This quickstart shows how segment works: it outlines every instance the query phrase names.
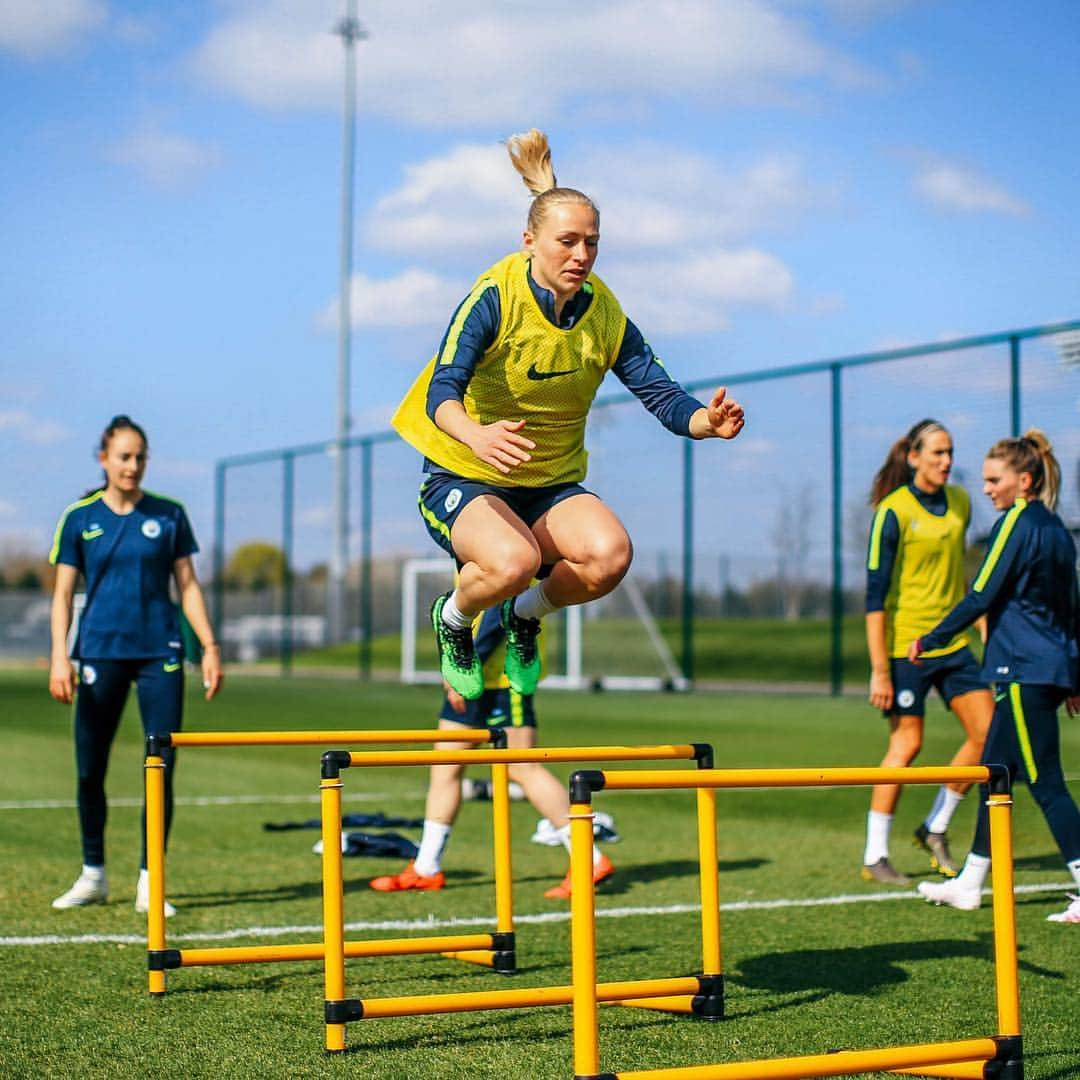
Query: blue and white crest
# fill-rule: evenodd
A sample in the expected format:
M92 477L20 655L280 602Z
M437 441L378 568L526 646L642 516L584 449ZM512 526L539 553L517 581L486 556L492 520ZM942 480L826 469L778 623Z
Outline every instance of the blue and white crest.
M462 491L455 486L447 495L444 501L444 508L447 513L451 513L456 509L460 502L462 497Z
M143 522L141 529L142 534L149 539L155 539L161 535L161 524L155 519L149 518Z

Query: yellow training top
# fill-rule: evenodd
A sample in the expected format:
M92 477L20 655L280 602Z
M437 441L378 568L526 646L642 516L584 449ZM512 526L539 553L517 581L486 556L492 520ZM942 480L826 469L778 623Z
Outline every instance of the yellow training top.
M439 429L426 414L427 389L437 357L428 362L392 417L392 425L404 439L437 465L464 477L502 486L538 487L582 480L586 473L585 426L590 407L603 378L617 360L627 321L617 300L600 279L591 274L582 288L593 290L593 298L583 317L570 329L557 328L545 317L528 283L528 258L517 252L501 260L480 277L452 323L448 337L457 333L478 297L493 285L498 289L501 319L497 337L478 363L462 401L469 417L483 425L499 420L526 420L522 433L536 444L531 460L515 467L508 476L478 459L469 448ZM443 354L452 359L453 349L446 348Z
M963 561L965 532L970 518L970 500L965 488L948 484L945 489L947 507L945 515L937 516L925 509L906 485L893 491L879 503L873 520L867 565L870 570L879 569L881 532L888 512L893 511L899 527L899 540L889 588L884 607L886 614L886 644L891 658L904 657L910 643L930 631L964 596L966 591ZM960 633L942 648L924 653L926 657L947 655L966 646L969 641L966 633Z

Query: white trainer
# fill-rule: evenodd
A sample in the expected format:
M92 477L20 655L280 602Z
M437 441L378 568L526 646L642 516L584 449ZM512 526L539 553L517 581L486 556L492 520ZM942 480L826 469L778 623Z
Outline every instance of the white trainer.
M1047 917L1047 921L1063 923L1067 923L1080 924L1080 895L1069 894L1071 902L1064 912L1056 913L1052 914Z
M977 910L981 905L982 898L981 889L963 886L959 877L940 882L928 881L919 882L917 892L928 901L940 905L947 905L964 911Z
M136 890L135 911L140 914L147 914L149 906L149 880L146 871L141 871L139 877ZM176 915L176 907L166 900L164 904L164 914L167 919Z
M98 874L90 874L84 870L76 880L70 889L52 901L52 908L59 910L75 908L97 903L105 903L108 898L108 886L106 877L103 871Z

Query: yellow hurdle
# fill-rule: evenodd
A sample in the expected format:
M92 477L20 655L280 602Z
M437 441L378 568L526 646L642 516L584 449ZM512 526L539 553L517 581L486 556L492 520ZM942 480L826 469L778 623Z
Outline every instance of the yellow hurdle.
M378 999L344 999L345 961L351 955L347 944L335 934L341 897L340 808L328 784L337 782L344 768L450 764L488 764L492 769L494 866L496 901L496 930L480 948L466 943L464 938L441 952L446 956L494 968L503 973L513 973L516 962L512 910L512 879L508 785L509 765L526 762L672 761L693 759L700 767L712 764L712 749L705 744L662 745L648 746L543 747L522 749L327 751L322 758L323 780L322 799L324 891L334 893L334 903L323 904L327 917L334 920L324 935L326 1050L344 1050L344 1024L361 1019L571 1004L574 989L570 986ZM616 984L597 989L601 1001L655 1007L656 1000L675 1001L677 1011L696 1010L694 1003L714 999L710 982L698 977ZM705 968L719 975L719 910L713 911L716 924ZM584 835L592 853L592 814L582 825L571 819L572 836L575 828ZM716 811L706 798L702 815ZM713 864L713 893L715 897L716 870ZM715 853L715 820L713 816L713 848ZM591 887L591 856L587 871Z
M571 856L573 880L572 907L573 1033L574 1072L577 1080L648 1078L655 1080L789 1080L882 1071L938 1077L973 1078L1022 1075L1023 1058L1019 1008L1009 780L1004 767L992 765L967 768L702 769L696 772L660 771L621 772L579 771L569 781L573 811ZM703 909L718 903L709 866L716 866L715 811L701 795L723 788L807 787L888 784L940 784L960 781L988 783L992 860L997 1035L960 1041L842 1051L809 1056L623 1072L600 1072L598 1018L594 893L591 871L591 835L592 795L600 790L697 790L703 914L702 931L705 972L720 971L720 941ZM637 1004L649 1007L677 1007L679 998L657 996L652 1000L639 1000ZM722 1015L722 984L717 1010Z
M166 970L199 965L221 965L322 959L324 951L323 943L283 946L256 946L210 949L171 949L167 947L164 912L165 890L164 813L164 763L160 753L167 747L200 748L371 745L451 742L488 743L503 740L501 732L477 731L415 730L387 730L214 732L183 732L148 738L145 765L147 862L149 885L149 904L147 924L148 986L150 995L161 996L166 992ZM490 935L475 935L450 938L411 939L395 942L346 943L347 956L389 955L418 952L438 952L448 949L471 950L490 942ZM335 844L340 844L340 800Z

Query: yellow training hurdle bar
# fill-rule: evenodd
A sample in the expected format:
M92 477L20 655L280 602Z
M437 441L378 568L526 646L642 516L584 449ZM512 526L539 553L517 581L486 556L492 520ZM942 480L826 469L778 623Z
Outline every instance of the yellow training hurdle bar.
M1023 1060L1018 995L1010 788L1004 766L936 768L708 769L692 773L673 771L579 771L570 779L571 827L573 1010L573 1049L575 1080L625 1080L648 1077L654 1080L789 1080L882 1071L941 1077L1023 1080ZM722 788L858 786L882 783L936 784L966 782L989 783L995 964L998 1035L952 1042L862 1050L848 1050L811 1056L614 1073L599 1071L598 1004L611 998L599 991L596 976L595 894L591 869L593 794L601 790L650 790L693 789L697 791L699 828L715 820L715 792ZM719 974L719 905L706 912L703 903L702 920L705 949L715 949L716 970ZM710 840L700 840L701 855L715 861L715 826Z
M503 745L506 739L501 729L453 731L437 730L363 730L227 732L180 732L164 736L150 736L146 743L145 775L147 864L149 892L147 945L150 995L159 996L165 994L165 971L182 967L322 959L323 943L291 945L169 950L166 940L164 907L165 895L165 852L164 761L161 755L167 747L261 747L369 745L465 742ZM374 949L379 943L359 943L350 945L350 950L361 950L368 944ZM350 951L350 955L380 955L377 951Z
M345 997L345 958L357 956L439 952L454 958L486 964L504 973L513 973L516 963L512 907L512 877L509 817L508 765L522 763L573 763L615 761L695 760L699 769L712 769L713 755L710 745L696 744L627 747L613 746L591 747L350 752L342 750L328 751L322 757L321 795L323 863L324 964L326 1051L344 1051L346 1023L364 1019L570 1004L574 995L572 986L350 1000ZM457 940L457 945L445 945L449 939L405 939L381 942L382 952L358 952L344 938L343 869L341 842L342 769L357 767L434 765L439 764L490 764L492 780L496 932ZM722 1014L722 997L717 1005L709 980L685 977L644 983L614 983L597 989L603 1000L630 1003L628 999L656 999L679 994L682 1002L698 1001L700 1015ZM715 820L712 829L715 856Z

